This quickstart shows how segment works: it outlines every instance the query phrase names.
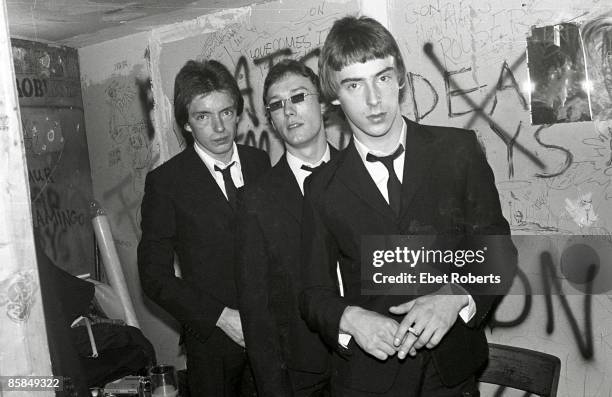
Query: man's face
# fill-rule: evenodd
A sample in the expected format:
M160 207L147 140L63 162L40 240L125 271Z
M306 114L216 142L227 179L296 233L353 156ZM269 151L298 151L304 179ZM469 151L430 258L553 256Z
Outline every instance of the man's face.
M401 121L399 99L399 77L396 70L393 55L360 63L355 63L347 66L334 74L335 83L338 88L336 93L338 98L332 103L341 105L353 132L362 141L367 141L378 138L384 137L391 131L395 131L398 135L401 130Z
M184 128L191 133L196 144L202 149L214 158L225 163L231 158L233 143L236 135L237 125L237 118L235 104L231 95L224 91L213 91L205 95L200 95L195 97L188 106L188 120Z
M284 107L274 110L269 110L271 120L275 128L287 145L296 148L303 148L314 142L324 132L324 126L321 115L322 111L316 88L312 82L306 77L292 73L289 73L269 87L266 98L268 106L273 106L278 102L284 100ZM293 103L289 98L302 99L300 94L306 94L301 102Z
M551 94L553 96L553 100L561 107L565 104L568 94L569 78L571 74L571 67L568 62L562 66L555 69L554 76L551 80L549 85Z

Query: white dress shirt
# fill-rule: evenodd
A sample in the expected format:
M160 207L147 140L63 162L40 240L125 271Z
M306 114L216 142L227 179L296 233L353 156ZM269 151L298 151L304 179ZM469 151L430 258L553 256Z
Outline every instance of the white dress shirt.
M389 177L387 169L383 163L379 161L367 161L366 158L368 153L378 156L386 156L392 154L400 145L403 145L405 150L406 134L406 130L407 126L402 119L402 131L398 141L390 153L384 153L377 151L371 150L354 136L353 137L355 144L355 146L368 172L387 203L389 203L387 184ZM400 182L403 183L403 173L406 151L404 150L393 162L393 168Z
M221 169L225 169L229 163L235 162L235 164L231 166L230 172L232 179L237 189L244 185L244 181L241 168L241 163L236 144L233 142L232 152L232 156L228 163L226 164L212 157L199 146L197 142L194 142L194 148L199 157L201 158L204 163L219 187L226 198L228 198L222 173L214 169L215 165Z
M300 167L303 165L313 168L320 166L321 164L330 160L330 151L329 144L327 144L326 149L321 159L317 162L313 164L303 161L298 158L287 151L286 154L286 158L289 166L297 181L303 196L304 192L304 182L307 177L311 175L311 171L304 170Z
M386 156L394 153L401 144L406 148L406 137L407 127L406 123L402 119L402 131L398 141L390 153L383 153L378 151L370 150L365 144L361 142L353 135L355 146L362 161L375 184L386 202L389 203L387 184L389 178L389 174L386 167L380 161L371 162L366 160L367 154L370 153L377 156ZM459 315L465 323L469 322L476 313L476 305L471 295L466 291L468 298L468 304L460 310ZM393 161L393 167L399 181L403 184L403 174L406 149ZM340 333L338 338L340 345L346 347L350 341L351 335Z

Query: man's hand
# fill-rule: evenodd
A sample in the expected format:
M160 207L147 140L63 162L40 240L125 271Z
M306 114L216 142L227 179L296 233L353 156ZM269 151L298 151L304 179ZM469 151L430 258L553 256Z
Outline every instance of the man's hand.
M226 333L233 341L239 345L244 348L245 344L244 339L239 311L225 307L218 320L216 326Z
M459 311L469 303L466 295L445 295L434 294L422 296L411 301L389 308L390 312L397 315L406 314L395 334L394 339L394 346L399 349L397 358L404 359L408 353L412 356L416 356L416 350L424 346L430 349L437 346L456 321Z
M353 336L356 342L364 351L380 360L385 360L396 353L396 348L393 344L394 336L397 333L399 324L394 320L378 313L355 306L350 306L345 309L340 321L340 330Z

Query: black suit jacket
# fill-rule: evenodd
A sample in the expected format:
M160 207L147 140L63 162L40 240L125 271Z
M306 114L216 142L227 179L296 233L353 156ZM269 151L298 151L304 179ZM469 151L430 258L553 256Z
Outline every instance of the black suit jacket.
M183 326L185 331L189 332L204 344L216 329L216 323L224 307L238 308L234 272L235 214L213 177L193 147L189 147L148 174L145 183L145 192L141 208L141 220L142 235L138 248L138 261L141 283L145 294L176 318ZM269 159L264 151L237 144L245 185L252 183L270 167ZM219 351L238 346L227 337L226 346L210 346ZM181 271L181 278L175 277L173 262L176 253Z
M399 219L392 211L371 178L352 142L335 160L310 179L306 189L303 220L303 291L300 302L302 313L308 324L320 333L326 342L340 354L334 356L334 371L346 386L363 391L382 392L391 387L403 363L394 356L383 362L367 354L357 346L353 338L350 343L348 353L338 343L339 321L346 307L354 304L389 316L388 307L415 298L403 296L361 296L361 237L365 235L447 235L473 239L476 246L482 235L509 235L509 227L502 214L492 172L473 132L460 129L419 125L407 120L406 150L402 188L402 207ZM453 385L465 380L483 364L488 354L486 339L481 324L498 296L486 296L470 285L462 285L474 298L478 311L468 325L459 319L431 354L444 385ZM498 291L506 291L510 286L516 270L516 250L508 236L489 241L486 265L492 263L504 272ZM334 270L339 259L344 286L345 298L339 297Z
M240 311L247 350L260 395L285 397L293 395L292 389L299 389L325 381L330 353L316 332L309 330L300 315L298 305L300 266L300 236L302 216L302 192L284 154L273 168L262 177L256 184L248 186L241 194L239 215L237 274ZM330 146L332 159L338 152Z

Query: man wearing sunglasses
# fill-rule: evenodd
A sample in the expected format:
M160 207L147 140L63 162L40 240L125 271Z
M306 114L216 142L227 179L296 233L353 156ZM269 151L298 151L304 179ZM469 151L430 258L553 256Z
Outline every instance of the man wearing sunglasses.
M263 97L269 121L284 142L286 151L277 164L256 183L245 190L241 200L238 233L239 252L237 266L240 311L248 354L254 373L259 395L268 397L309 396L327 396L329 375L328 366L329 353L317 334L310 331L300 317L297 300L300 282L300 227L302 215L303 182L317 168L334 156L336 151L327 141L322 118L318 77L308 67L294 60L284 60L271 68L264 82Z

